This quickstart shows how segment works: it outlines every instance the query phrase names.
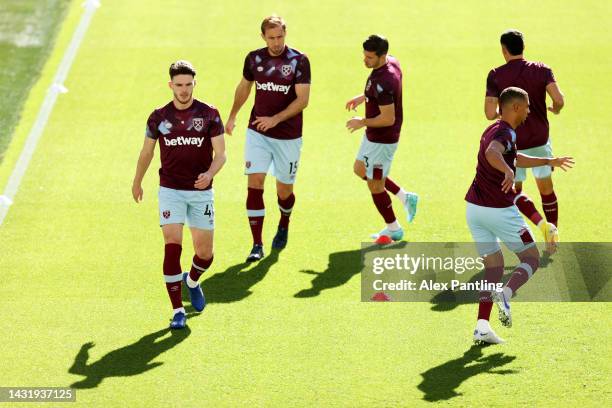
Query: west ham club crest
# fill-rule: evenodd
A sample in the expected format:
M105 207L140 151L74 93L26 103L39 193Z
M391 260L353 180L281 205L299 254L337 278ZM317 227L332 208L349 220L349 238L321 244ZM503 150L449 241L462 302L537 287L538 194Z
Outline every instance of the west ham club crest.
M283 76L288 76L292 73L292 69L291 65L282 65L281 68L281 72Z
M204 119L202 118L193 118L193 126L195 130L199 132L203 129L204 125Z

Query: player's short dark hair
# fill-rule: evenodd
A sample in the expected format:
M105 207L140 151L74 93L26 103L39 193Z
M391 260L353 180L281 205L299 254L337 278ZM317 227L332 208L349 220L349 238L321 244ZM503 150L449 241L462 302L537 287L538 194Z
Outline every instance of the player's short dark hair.
M286 24L283 18L279 16L275 15L272 15L267 17L262 21L261 26L261 33L264 34L266 30L271 28L280 27L285 31L286 31Z
M194 67L190 62L183 60L179 60L171 64L169 71L170 79L172 80L174 76L183 74L188 75L196 76L196 72Z
M365 51L374 52L380 57L388 52L389 45L388 41L385 37L375 34L368 36L368 39L363 42L363 48Z
M500 43L505 46L509 53L514 56L522 54L524 49L524 44L523 35L520 31L516 30L508 30L501 34Z
M524 90L520 88L516 87L508 87L503 90L500 95L499 100L499 105L503 107L508 104L515 102L517 100L528 101L528 93Z

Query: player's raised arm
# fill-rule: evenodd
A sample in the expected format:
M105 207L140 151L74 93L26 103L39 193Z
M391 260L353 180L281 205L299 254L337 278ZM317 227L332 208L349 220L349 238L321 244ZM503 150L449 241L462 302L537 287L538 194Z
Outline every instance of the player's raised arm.
M142 149L141 150L138 161L132 187L132 192L135 202L142 201L143 196L142 181L151 162L154 156L154 151L156 143L156 139L145 137Z
M240 81L236 88L234 100L231 111L228 117L225 128L227 134L231 135L235 126L236 117L239 111L249 97L253 82L248 80L243 77Z
M547 94L552 98L553 103L552 107L548 107L548 111L549 111L555 114L559 114L565 103L563 94L560 90L556 82L551 82L546 86L546 90Z
M518 153L516 159L516 166L518 167L529 168L543 166L548 165L546 166L558 167L565 171L568 169L572 168L575 163L572 157L553 157L547 158L537 157L526 155L522 153Z

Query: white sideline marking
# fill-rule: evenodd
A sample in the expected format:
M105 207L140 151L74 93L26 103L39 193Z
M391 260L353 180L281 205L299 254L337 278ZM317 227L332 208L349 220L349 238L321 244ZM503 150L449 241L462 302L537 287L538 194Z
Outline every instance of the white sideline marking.
M27 137L25 144L17 162L9 178L3 194L4 195L0 195L0 226L1 226L14 199L41 136L47 123L56 101L59 94L66 93L68 90L63 84L67 76L75 57L79 47L86 33L96 9L100 6L100 2L96 0L88 0L83 3L85 10L70 42L56 73L53 84L49 89L32 127Z

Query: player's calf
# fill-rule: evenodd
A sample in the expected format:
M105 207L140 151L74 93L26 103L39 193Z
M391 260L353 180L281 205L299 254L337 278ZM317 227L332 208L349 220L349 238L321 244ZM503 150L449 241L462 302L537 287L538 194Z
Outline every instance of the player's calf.
M518 254L521 263L516 267L506 285L501 292L494 292L492 297L499 310L499 321L506 327L512 327L512 315L511 311L510 300L520 287L524 285L533 275L539 266L539 253L536 247L534 246Z

